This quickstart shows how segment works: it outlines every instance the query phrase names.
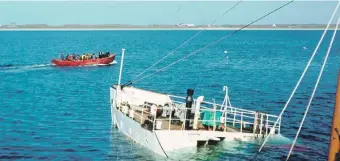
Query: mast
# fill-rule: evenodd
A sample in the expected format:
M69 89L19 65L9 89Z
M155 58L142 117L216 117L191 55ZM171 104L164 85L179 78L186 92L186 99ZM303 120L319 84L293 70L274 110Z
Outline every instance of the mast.
M120 86L122 72L123 68L123 64L124 58L125 49L123 47L122 52L121 62L119 75L118 82L118 86Z
M329 150L328 161L336 161L340 160L340 72L339 70L338 77L337 91L336 94L335 105L334 109L333 118L332 124L330 141Z

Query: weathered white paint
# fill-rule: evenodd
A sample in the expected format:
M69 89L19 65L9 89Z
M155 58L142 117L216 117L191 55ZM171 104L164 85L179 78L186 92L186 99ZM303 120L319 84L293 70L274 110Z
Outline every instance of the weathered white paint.
M139 105L143 105L145 101L147 102L154 103L158 105L162 105L162 106L166 103L172 103L172 101L168 95L149 91L136 88L129 86L128 87L124 87L122 91L118 90L119 91L119 95L121 95L121 101L124 102L126 101L130 103L130 104Z
M117 127L120 131L133 140L137 143L162 156L167 157L168 153L185 148L191 148L196 147L198 141L219 140L220 137L225 138L224 141L239 140L244 141L255 138L257 134L249 133L243 133L236 131L232 132L216 131L188 130L156 130L153 132L149 130L142 128L141 124L132 119L120 111L116 107L116 100L125 102L127 100L134 102L137 106L139 103L144 104L144 101L155 103L162 104L169 102L170 98L167 94L161 94L143 90L130 87L126 87L121 91L119 87L117 91L115 87L110 87L110 93L111 107L112 121ZM123 95L123 97L117 97L117 93Z
M226 139L223 141L229 141L242 139L243 140L251 139L255 139L255 135L251 133L230 132L212 131L192 131L176 130L178 131L172 130L171 131L165 130L158 130L154 132L156 132L161 144L162 144L163 149L167 152L172 152L170 151L178 150L183 148L196 147L197 145L197 141L202 141L215 140L219 138L219 137L223 137Z
M139 123L128 117L121 112L117 110L116 105L115 98L114 98L116 91L115 89L111 87L110 92L110 96L113 101L111 105L112 119L113 120L118 123L118 129L128 137L133 140L137 143L143 146L148 148L158 154L162 156L166 157L166 155L163 151L154 133L141 127Z
M166 157L165 153L162 150L154 133L141 127L141 125L135 121L127 117L117 110L113 109L115 117L120 124L117 128L128 137L133 140L137 143L149 149L162 156Z
M195 110L194 118L193 129L198 129L198 120L200 116L200 105L204 98L204 96L199 96L196 101Z

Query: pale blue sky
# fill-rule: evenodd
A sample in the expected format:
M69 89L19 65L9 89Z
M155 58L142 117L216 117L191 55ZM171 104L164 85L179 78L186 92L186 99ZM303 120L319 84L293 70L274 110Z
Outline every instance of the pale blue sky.
M8 2L0 1L0 24L8 24L12 22L19 24L48 24L52 25L73 24L134 24L138 25L153 24L175 24L182 23L209 24L226 10L235 4L238 1L217 1L213 2L201 1L195 2L189 1L185 2L173 1L163 2L159 1L139 2L123 2L111 1L93 2L89 1L81 2L67 2L63 1L47 2ZM336 4L336 1L298 1L289 5L281 10L257 23L260 24L304 24L308 23L317 24L326 24L329 19ZM244 1L228 14L218 20L216 24L245 24L261 16L287 2L285 1Z

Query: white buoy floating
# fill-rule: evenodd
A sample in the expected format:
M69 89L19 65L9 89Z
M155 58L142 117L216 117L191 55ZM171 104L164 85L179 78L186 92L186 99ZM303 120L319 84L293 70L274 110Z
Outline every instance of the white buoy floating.
M226 56L226 63L227 65L229 61L229 57L227 56ZM226 50L225 49L224 54L227 54L229 52Z
M303 49L306 50L308 48L304 46Z

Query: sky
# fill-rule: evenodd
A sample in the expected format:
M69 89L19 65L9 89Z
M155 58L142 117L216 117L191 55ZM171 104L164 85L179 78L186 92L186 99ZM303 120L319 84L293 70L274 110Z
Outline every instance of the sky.
M216 24L246 24L260 17L286 3L288 1L244 1L224 16L221 16L223 13L239 1L236 1L148 1L103 1L99 2L89 1L0 1L0 25L13 23L20 24L45 24L52 25L75 24L124 24L139 25L162 24L171 24L188 23L197 25L202 24L211 24L217 18ZM275 13L257 23L258 24L327 24L336 5L337 1L296 1ZM337 15L340 15L339 10Z

